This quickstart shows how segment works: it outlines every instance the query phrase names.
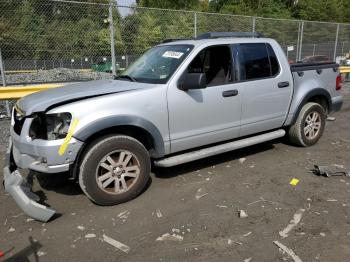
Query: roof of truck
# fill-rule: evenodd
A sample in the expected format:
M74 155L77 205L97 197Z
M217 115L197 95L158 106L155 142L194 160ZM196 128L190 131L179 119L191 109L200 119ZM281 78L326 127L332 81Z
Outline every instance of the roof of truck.
M195 38L187 39L165 39L161 45L178 44L188 44L196 46L209 43L216 44L221 44L244 43L248 43L271 42L275 42L275 40L269 38L265 38L261 33L255 32L210 32L199 35Z
M270 38L239 38L235 37L229 38L225 37L225 38L205 39L196 39L178 40L170 41L159 44L162 45L187 45L185 44L190 45L198 46L209 43L212 44L225 44L246 43L258 43L265 42L269 43L271 42L275 42L275 40Z

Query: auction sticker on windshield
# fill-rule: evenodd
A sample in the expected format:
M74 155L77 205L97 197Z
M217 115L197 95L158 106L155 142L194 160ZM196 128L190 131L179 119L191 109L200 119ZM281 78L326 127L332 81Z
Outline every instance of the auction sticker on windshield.
M182 57L181 56L185 53L173 51L167 51L161 56L163 57L170 58L174 58L178 59Z

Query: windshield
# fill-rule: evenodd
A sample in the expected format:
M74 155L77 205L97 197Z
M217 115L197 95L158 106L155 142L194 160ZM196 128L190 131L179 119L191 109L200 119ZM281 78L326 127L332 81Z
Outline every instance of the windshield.
M162 84L166 83L178 67L187 56L193 48L193 45L166 45L155 47L149 50L139 58L127 69L117 78L131 79L138 82L153 83Z

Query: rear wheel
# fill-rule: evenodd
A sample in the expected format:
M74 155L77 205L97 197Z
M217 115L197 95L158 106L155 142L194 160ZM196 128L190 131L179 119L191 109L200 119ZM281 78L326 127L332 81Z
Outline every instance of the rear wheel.
M310 146L316 144L321 137L324 131L325 125L326 115L324 110L322 106L316 103L310 102L304 105L301 110L295 124L290 127L289 132L289 138L292 143L297 145L307 147L305 146Z
M85 194L94 202L100 205L113 205L128 201L140 194L145 187L149 179L150 167L150 160L148 152L144 146L138 141L131 137L118 135L105 137L93 143L87 151L80 166L79 183Z

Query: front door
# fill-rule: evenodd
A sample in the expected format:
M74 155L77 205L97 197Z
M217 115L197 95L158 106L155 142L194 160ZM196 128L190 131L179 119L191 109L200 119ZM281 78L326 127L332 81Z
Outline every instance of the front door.
M232 66L233 65L230 45L220 45L208 47L200 51L191 62L184 73L205 73L206 77L207 85L205 89L201 89L181 91L174 82L168 89L169 127L172 153L235 138L239 136L241 109L241 100L240 87L233 84L234 80Z

